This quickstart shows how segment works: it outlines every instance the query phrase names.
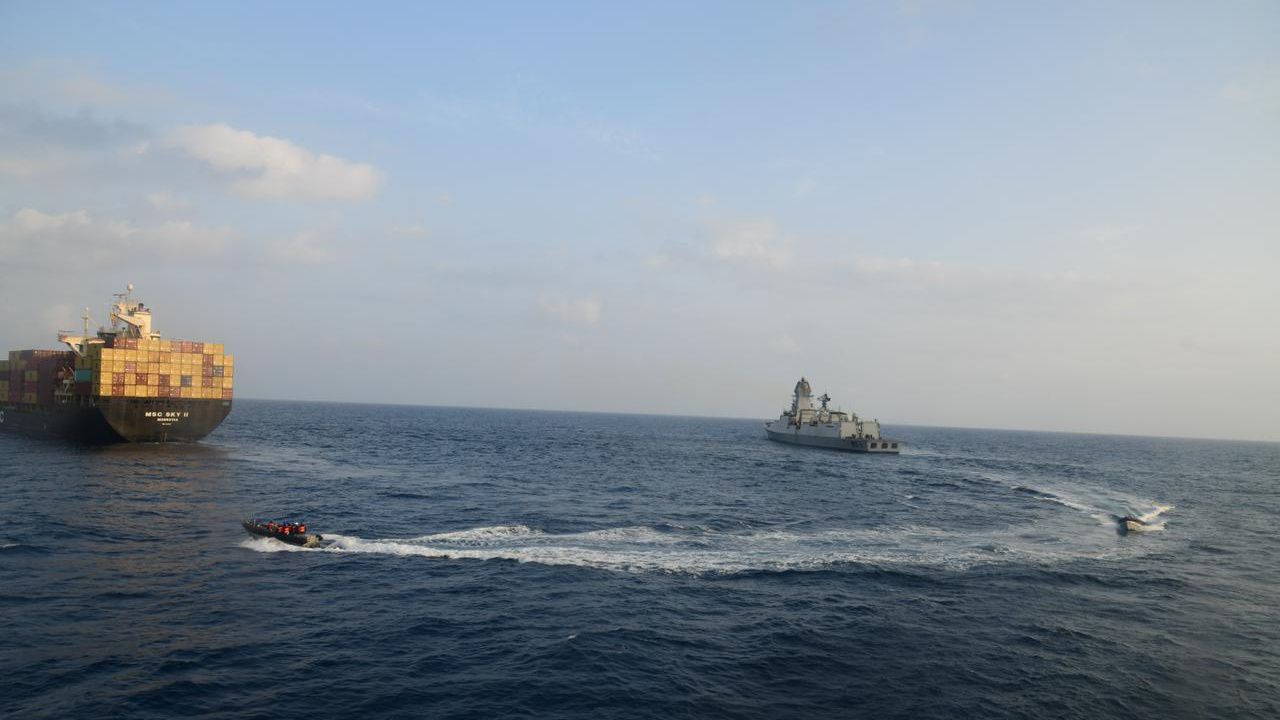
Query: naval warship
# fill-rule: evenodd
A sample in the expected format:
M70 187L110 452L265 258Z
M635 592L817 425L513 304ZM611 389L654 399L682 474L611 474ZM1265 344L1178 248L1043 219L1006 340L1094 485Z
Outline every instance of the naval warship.
M814 398L808 381L803 376L795 386L790 409L784 410L777 420L765 423L766 436L773 441L856 452L898 454L903 443L894 439L882 437L878 420L863 420L853 413L829 409L830 398L827 394ZM822 404L815 408L815 399Z

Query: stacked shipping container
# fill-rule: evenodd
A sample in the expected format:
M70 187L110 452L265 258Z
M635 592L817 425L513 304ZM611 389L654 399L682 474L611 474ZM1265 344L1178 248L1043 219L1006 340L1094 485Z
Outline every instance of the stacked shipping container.
M0 400L15 404L43 405L52 404L54 391L71 373L75 355L69 351L43 350L24 350L20 351L10 351L8 360L0 361Z
M225 353L222 344L174 340L128 338L115 340L112 347L92 346L87 356L79 359L76 367L78 386L84 377L89 394L102 397L157 397L201 399L231 399L233 394L234 357Z
M133 338L118 338L104 343L90 344L88 353L83 358L69 351L34 350L10 351L8 361L0 361L0 399L17 404L46 406L54 403L54 392L69 379L74 379L74 394L78 396L145 398L231 399L233 394L234 357L226 354L221 344L186 341Z

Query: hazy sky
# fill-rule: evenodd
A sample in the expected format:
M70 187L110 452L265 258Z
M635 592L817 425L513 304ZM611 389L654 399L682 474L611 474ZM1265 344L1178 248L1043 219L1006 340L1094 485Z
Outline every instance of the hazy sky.
M237 355L237 396L764 417L776 416L801 374L845 408L894 424L926 424L1280 440L1280 4L1265 2L911 3L0 3L0 346L53 347L57 328L75 328L86 304L101 323L110 293L132 281L166 336L223 342Z

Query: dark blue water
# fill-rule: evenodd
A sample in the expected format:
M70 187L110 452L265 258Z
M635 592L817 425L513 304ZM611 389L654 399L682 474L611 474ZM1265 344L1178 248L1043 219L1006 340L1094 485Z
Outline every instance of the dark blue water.
M770 444L756 421L240 401L225 425L201 445L82 448L0 435L0 716L73 717L508 718L727 718L1280 717L1280 445L895 427L910 449L900 457L870 457ZM337 541L329 550L300 550L244 534L239 518L295 513ZM1148 516L1152 531L1121 536L1112 519L1127 512Z

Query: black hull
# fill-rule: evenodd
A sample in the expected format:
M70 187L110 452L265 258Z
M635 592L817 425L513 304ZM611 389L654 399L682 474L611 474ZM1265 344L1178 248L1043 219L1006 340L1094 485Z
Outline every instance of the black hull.
M0 405L0 430L19 432L30 436L59 439L96 444L128 442L197 442L214 430L231 411L232 400L202 400L167 398L95 398L85 404L59 404L46 407L15 405Z
M262 525L258 524L251 520L244 520L241 525L251 534L261 537L270 537L285 543L301 547L317 547L323 542L323 536L316 534L292 534L286 535L280 532L272 532Z

